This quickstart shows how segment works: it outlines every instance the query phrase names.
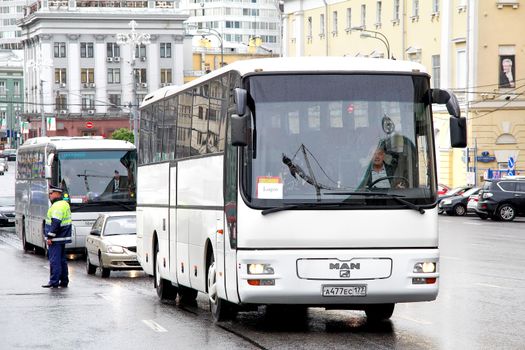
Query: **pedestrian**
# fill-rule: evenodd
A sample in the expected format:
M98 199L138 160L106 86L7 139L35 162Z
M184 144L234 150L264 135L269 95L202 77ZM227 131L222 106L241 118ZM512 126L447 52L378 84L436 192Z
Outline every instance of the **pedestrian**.
M50 281L41 287L46 288L56 288L60 287L64 288L68 287L69 281L67 260L65 252L65 245L72 242L71 238L72 228L71 212L70 207L67 201L63 200L62 195L62 189L50 185L49 190L49 198L52 204L48 211L45 226L45 237L48 248L48 256L50 264Z

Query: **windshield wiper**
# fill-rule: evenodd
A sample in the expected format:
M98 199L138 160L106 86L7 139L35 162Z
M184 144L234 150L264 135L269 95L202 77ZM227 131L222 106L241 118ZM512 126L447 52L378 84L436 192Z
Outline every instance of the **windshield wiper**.
M400 195L392 194L381 192L362 192L359 191L355 192L338 192L324 193L330 195L360 195L370 197L375 197L375 196L387 199L393 199L411 209L413 209L423 214L425 213L425 210L420 206L401 198L405 196Z
M309 209L331 207L339 207L352 206L355 204L340 202L338 203L306 203L290 204L278 207L269 208L262 211L260 214L265 215L277 212L282 211L297 209Z

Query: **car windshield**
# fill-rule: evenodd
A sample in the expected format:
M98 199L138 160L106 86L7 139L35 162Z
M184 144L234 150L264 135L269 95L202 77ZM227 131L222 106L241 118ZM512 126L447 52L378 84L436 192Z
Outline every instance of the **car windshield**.
M462 194L462 196L467 197L476 193L479 191L479 188L475 187L476 188L472 188L466 191Z
M14 206L15 204L15 198L13 197L0 197L0 206Z
M428 98L428 78L424 76L396 75L267 75L250 77L247 83L249 92L248 105L252 113L252 133L255 141L244 147L242 177L244 198L255 207L265 208L290 204L319 202L365 205L385 205L400 206L398 202L387 196L358 195L358 193L375 191L405 197L415 204L432 204L436 197L435 165L432 139L433 135Z
M60 185L69 196L72 204L76 204L107 201L113 201L130 202L135 200L135 171L136 151L118 150L107 150L103 151L62 151L58 153L58 171L60 175Z
M104 230L104 236L129 235L136 235L136 216L122 216L120 217L111 217L107 219L106 224Z

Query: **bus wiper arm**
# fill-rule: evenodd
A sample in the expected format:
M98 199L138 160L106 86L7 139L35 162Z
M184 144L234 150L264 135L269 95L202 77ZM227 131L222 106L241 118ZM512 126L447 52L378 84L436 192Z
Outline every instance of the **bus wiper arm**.
M340 192L324 193L330 195L360 195L372 197L376 196L389 199L393 199L402 204L423 214L426 212L422 207L404 199L403 199L401 195L390 194L382 192L362 192L356 191L358 192Z
M353 204L345 203L302 203L300 204L292 204L276 207L266 209L261 212L262 215L265 215L281 211L283 211L295 209L302 209L306 208L311 209L311 208L332 207L337 207L350 206Z
M282 154L282 162L288 167L291 174L295 179L297 175L308 183L315 187L317 192L319 189L334 190L334 188L327 186L316 181L316 179L306 174L302 168L298 165L294 163L291 159L284 154Z

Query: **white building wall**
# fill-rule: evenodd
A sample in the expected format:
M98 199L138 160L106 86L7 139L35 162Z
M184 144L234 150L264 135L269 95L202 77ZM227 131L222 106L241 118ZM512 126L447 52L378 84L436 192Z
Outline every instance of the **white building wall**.
M106 113L107 109L108 98L107 91L107 71L108 67L106 61L106 43L103 41L97 41L94 46L95 70L94 75L96 84L95 101L95 107L96 113Z

